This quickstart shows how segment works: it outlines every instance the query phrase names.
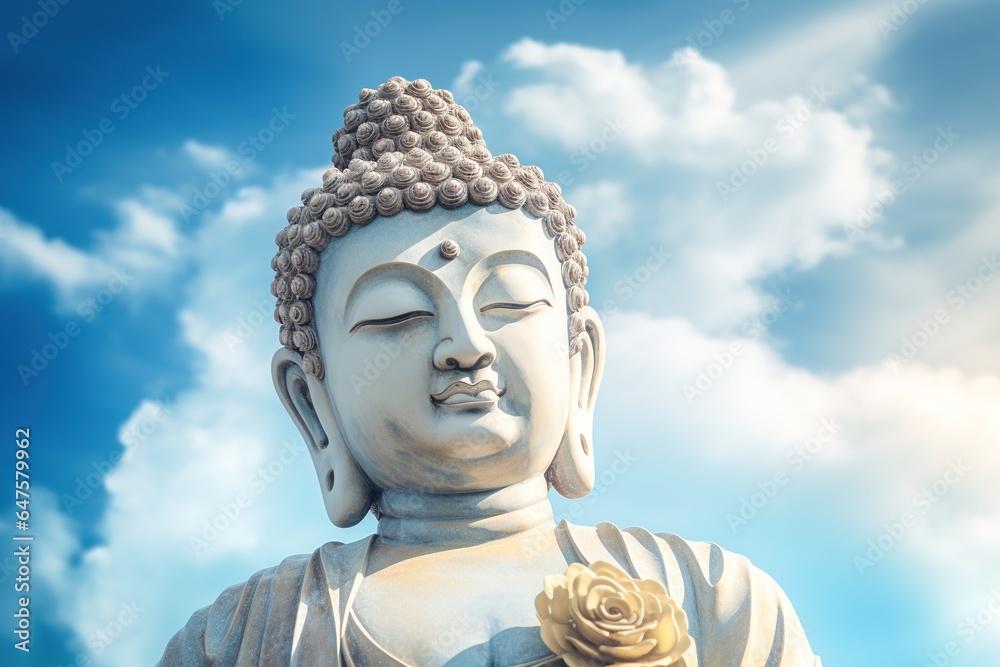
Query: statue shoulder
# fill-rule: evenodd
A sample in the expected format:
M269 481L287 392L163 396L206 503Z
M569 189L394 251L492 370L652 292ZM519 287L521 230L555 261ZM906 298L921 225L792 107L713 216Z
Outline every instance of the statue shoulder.
M726 550L713 543L686 540L672 533L654 533L638 527L621 529L608 522L591 528L560 524L581 561L611 560L635 577L662 581L670 597L677 600L688 616L690 633L697 647L697 665L732 664L790 667L819 667L820 661L812 652L800 622L787 596L773 579L744 556Z
M158 665L186 667L220 667L230 665L256 664L265 651L271 658L283 656L277 664L286 664L299 645L310 651L330 643L329 649L337 650L339 640L337 592L346 585L350 585L361 566L369 542L368 538L348 545L331 541L312 553L290 556L277 565L258 571L246 581L226 588L212 604L195 612L185 626L171 638Z

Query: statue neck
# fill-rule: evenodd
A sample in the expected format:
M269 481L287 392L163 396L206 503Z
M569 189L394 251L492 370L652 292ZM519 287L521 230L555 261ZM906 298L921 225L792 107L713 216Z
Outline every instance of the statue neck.
M548 498L548 485L544 478L536 477L511 486L482 492L442 494L398 491L383 491L378 502L382 515L379 520L377 532L381 540L399 544L456 546L470 546L522 533L549 524L554 525L552 511Z

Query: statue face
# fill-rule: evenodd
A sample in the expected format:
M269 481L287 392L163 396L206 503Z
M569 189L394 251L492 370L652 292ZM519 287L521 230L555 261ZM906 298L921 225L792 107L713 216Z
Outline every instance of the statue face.
M323 424L325 429L339 428L350 452L379 488L399 490L477 491L501 487L543 474L551 462L565 430L571 401L566 302L559 261L540 221L497 205L486 207L468 205L452 211L438 207L425 212L406 211L351 230L347 235L333 240L322 254L313 301L320 348L326 370L323 382L333 404L337 424ZM438 249L446 239L458 244L459 255L447 260Z

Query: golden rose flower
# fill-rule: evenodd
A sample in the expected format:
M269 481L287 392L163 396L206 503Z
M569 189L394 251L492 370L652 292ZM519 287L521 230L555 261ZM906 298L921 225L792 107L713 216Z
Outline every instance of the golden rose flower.
M617 567L605 562L596 562L588 567L578 563L571 564L564 575L546 576L543 591L536 599L536 610L541 623L541 638L570 667L594 667L638 665L645 667L663 667L676 663L691 644L685 612L668 595L659 581L633 578Z

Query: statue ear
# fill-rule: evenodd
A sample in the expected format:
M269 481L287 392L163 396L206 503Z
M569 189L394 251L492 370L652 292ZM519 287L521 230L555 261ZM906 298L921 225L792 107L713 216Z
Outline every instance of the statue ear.
M328 515L332 522L339 527L350 527L361 521L369 510L373 499L373 489L349 451L338 423L329 393L324 382L303 371L303 357L296 351L283 347L276 352L272 360L272 378L279 398L308 445L321 487Z
M568 498L580 498L594 489L595 475L593 444L593 415L605 361L605 347L603 327L598 314L591 307L584 307L576 314L582 319L584 326L581 336L582 349L570 357L570 402L567 423L561 444L547 473L548 480L561 495Z

